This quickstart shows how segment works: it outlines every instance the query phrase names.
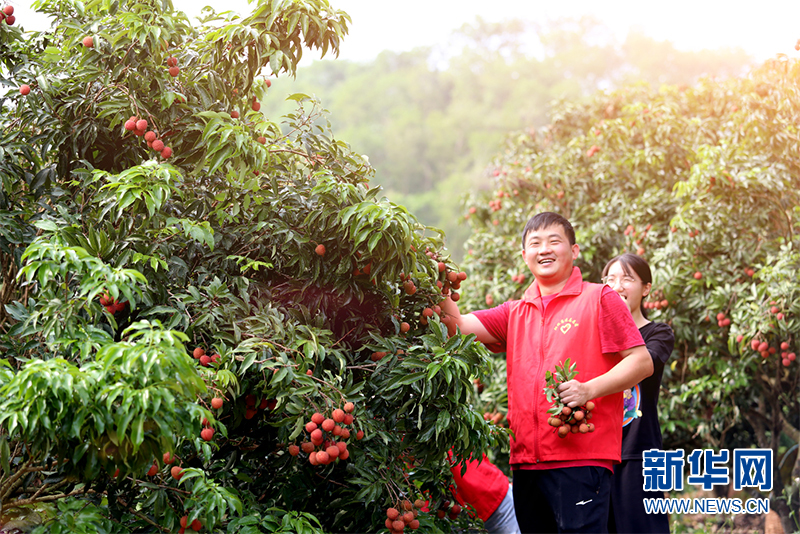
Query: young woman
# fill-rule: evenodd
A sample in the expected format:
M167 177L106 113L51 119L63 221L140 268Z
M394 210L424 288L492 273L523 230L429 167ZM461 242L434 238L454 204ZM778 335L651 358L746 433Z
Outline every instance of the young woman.
M653 374L625 393L623 421L622 463L614 468L611 491L611 503L609 515L609 533L645 532L650 533L669 533L669 516L665 514L646 514L643 503L645 498L664 498L663 492L643 491L642 452L652 448L662 449L662 439L658 417L657 405L664 366L669 358L674 347L674 336L672 330L667 324L649 321L641 303L650 294L652 282L651 270L647 262L638 255L627 253L610 260L603 270L603 282L617 292L626 303L652 357L654 369Z

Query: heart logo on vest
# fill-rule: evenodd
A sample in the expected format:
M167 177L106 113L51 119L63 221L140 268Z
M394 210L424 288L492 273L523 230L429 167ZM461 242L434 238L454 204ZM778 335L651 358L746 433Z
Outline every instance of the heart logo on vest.
M565 318L558 321L553 328L554 331L560 330L562 334L566 334L572 327L578 327L580 323L571 318Z

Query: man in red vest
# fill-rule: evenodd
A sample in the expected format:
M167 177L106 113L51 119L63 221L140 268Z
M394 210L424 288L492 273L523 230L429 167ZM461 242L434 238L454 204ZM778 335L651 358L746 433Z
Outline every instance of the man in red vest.
M520 300L510 301L494 308L462 315L450 297L441 304L450 333L472 333L492 350L507 353L508 418L513 434L510 461L513 473L515 511L521 532L607 532L611 473L614 464L620 462L623 392L653 373L652 361L628 308L619 295L607 286L584 282L580 270L572 264L579 254L572 225L558 213L544 212L530 218L523 232L523 258L535 279ZM558 392L563 403L572 408L594 401L593 420L595 432L559 438L547 421L550 405L544 393L545 374L568 359L577 364L578 378L559 385Z

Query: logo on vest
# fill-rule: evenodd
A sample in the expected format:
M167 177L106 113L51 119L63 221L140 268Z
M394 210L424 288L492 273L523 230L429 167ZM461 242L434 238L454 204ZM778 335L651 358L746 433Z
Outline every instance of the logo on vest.
M570 318L565 318L557 322L553 330L560 330L562 334L566 334L572 327L578 327L579 325L574 319Z

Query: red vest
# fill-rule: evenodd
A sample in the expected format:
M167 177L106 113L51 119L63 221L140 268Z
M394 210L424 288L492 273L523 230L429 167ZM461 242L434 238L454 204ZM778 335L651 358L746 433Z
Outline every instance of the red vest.
M583 382L605 373L620 361L620 354L602 354L598 323L602 285L583 282L580 270L575 267L566 285L558 295L549 302L544 313L538 284L532 284L521 300L510 302L507 338L508 419L515 436L511 441L511 464L536 464L540 462L578 460L610 460L620 462L622 430L623 397L622 392L596 399L591 421L595 426L595 432L584 434L573 434L561 439L547 422L550 405L544 393L545 372L554 370L556 364L562 364L568 358L577 364L577 380Z

